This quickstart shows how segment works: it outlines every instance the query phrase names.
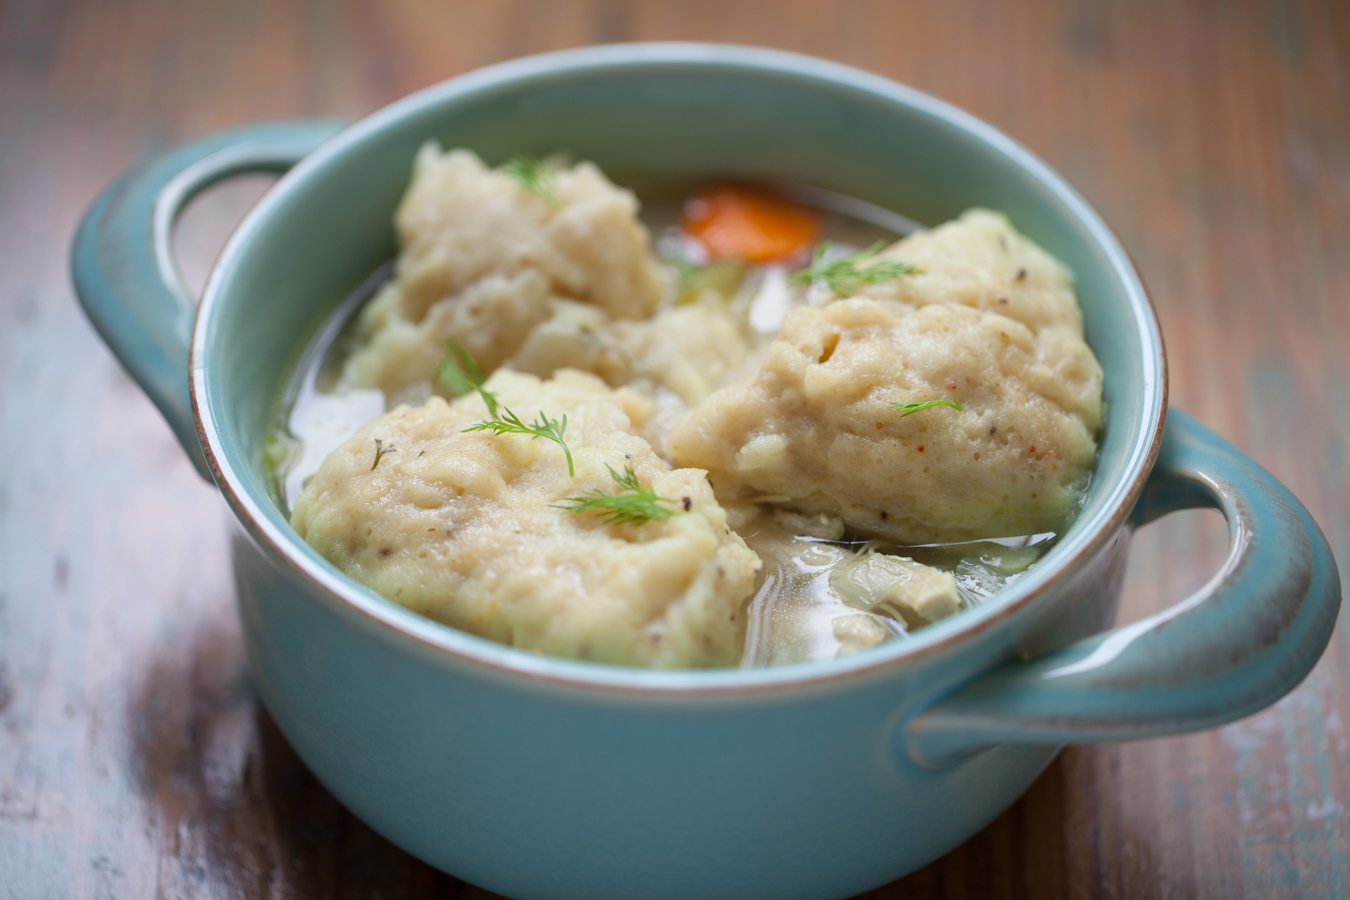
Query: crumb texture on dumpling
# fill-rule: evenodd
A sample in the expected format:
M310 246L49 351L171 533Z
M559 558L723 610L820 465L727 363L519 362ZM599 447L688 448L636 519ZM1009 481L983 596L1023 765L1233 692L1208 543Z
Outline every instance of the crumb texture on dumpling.
M677 464L707 469L722 499L755 498L812 513L837 515L854 528L909 544L1018 535L1061 530L1074 515L1093 464L1101 415L1101 368L1083 338L1081 317L1068 271L994 213L977 209L946 225L899 242L882 254L920 266L920 274L872 286L858 296L791 310L747 381L724 388L690 410L667 437L666 451ZM957 400L962 411L940 406L905 416L891 404Z
M345 362L338 389L381 388L389 397L419 399L436 392L435 373L452 337L485 373L503 366L545 377L565 366L595 373L614 386L632 383L667 390L689 405L705 398L724 375L744 361L752 349L723 302L659 306L667 287L633 194L612 184L589 162L551 170L557 208L501 170L490 169L469 150L442 151L430 142L417 155L411 184L394 218L401 251L395 277L360 313L361 343Z
M891 245L877 258L901 260L919 268L916 274L866 287L860 295L918 306L930 304L959 305L992 312L1014 320L1035 331L1046 326L1066 326L1082 334L1082 318L1070 271L1057 259L1013 228L1004 214L977 207L931 230L921 231Z
M612 390L595 376L565 369L549 381L503 369L490 378L485 386L527 423L537 415L567 419L565 435L577 472L571 478L561 445L526 435L463 431L489 415L483 399L475 394L449 402L434 396L421 407L402 406L373 420L329 456L295 503L291 523L308 543L350 576L398 604L470 633L540 653L609 663L666 668L734 665L740 657L745 627L742 607L752 590L759 559L729 527L703 471L669 468L635 431L651 411L651 402L626 389ZM570 513L556 505L591 491L615 492L608 466L620 471L630 465L641 484L674 501L675 515L640 525L610 524L593 513Z
M519 348L533 328L549 318L554 301L568 300L593 306L607 318L644 318L652 312L661 298L663 279L650 247L650 236L637 217L638 204L631 192L612 185L594 165L584 162L552 170L549 181L556 195L556 207L503 171L487 167L473 152L461 149L445 152L431 141L416 156L411 184L394 217L401 250L393 283L363 314L361 325L370 342L349 357L342 380L349 387L378 387L394 395L414 381L429 381L445 349L445 338L454 336L484 370L492 370Z

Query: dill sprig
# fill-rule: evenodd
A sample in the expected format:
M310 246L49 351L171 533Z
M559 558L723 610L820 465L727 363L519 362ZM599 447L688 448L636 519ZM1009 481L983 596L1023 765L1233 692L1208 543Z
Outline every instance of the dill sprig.
M934 401L900 403L893 402L889 405L901 412L900 419L917 412L938 406L948 406L958 411L963 411L958 401L950 400L934 400Z
M841 297L849 297L868 285L881 283L916 274L920 271L916 266L896 260L883 260L864 265L866 261L876 256L884 246L884 241L879 241L869 247L840 258L828 260L824 258L832 246L828 241L817 246L809 266L793 275L790 283L797 285L808 285L817 281L823 283L835 294Z
M485 377L464 348L452 338L447 338L447 354L437 368L437 377L448 392L458 397L475 390L487 405L489 418L462 431L490 431L496 436L509 433L527 434L536 439L542 437L557 443L563 448L568 464L569 476L575 476L574 463L564 437L567 420L565 415L560 419L549 419L542 410L538 418L527 425L513 412L502 404L494 393L482 387Z
M705 291L710 289L716 292L724 299L730 299L740 287L745 277L745 265L741 262L728 260L699 264L681 256L670 256L663 259L675 269L677 277L675 306L683 305L697 301Z
M477 423L463 430L464 432L479 431L490 431L497 436L504 434L526 434L535 439L542 437L555 442L561 446L564 451L568 464L569 476L575 476L573 460L564 438L567 419L565 415L560 419L550 419L541 411L538 418L527 425L518 416L505 406L500 406L491 418Z
M677 501L658 495L652 487L641 487L631 466L626 466L622 473L607 465L608 470L619 490L614 494L607 494L597 489L575 497L567 498L563 504L552 505L571 513L595 512L609 524L625 524L640 526L650 521L663 521L674 514Z
M391 453L398 452L397 448L391 444L386 448L383 444L383 440L376 438L374 441L376 450L374 459L370 471L375 471L383 456Z
M670 256L664 260L675 269L678 280L678 290L682 295L693 290L696 286L696 279L704 267L682 256Z
M540 198L555 210L561 208L556 189L557 165L549 160L523 156L514 156L501 167L502 172L516 180L522 188Z
M465 349L451 336L447 341L447 351L436 371L436 377L449 393L457 397L475 390L482 397L489 410L489 415L495 417L500 404L495 395L482 387L485 376Z

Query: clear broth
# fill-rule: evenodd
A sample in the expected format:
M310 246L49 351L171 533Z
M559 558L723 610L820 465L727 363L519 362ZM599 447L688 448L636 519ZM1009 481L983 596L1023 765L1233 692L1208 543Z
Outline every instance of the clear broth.
M841 564L873 552L905 558L954 574L962 610L976 606L1023 576L1058 539L1051 533L959 543L904 546L845 531L837 538L786 531L765 508L736 530L764 561L747 606L747 632L741 667L760 667L834 658L880 643L907 638L912 630L894 611L868 609L842 596L830 575ZM306 346L280 398L278 418L267 450L278 503L286 512L327 455L371 419L400 402L418 401L405 393L390 399L377 389L333 392L343 362L357 345L356 323L361 308L393 274L392 260L375 272L327 317ZM820 211L822 240L830 241L842 255L880 240L889 243L921 227L899 215L846 196L802 185L774 185L782 194ZM788 288L789 268L780 262L715 272L704 287L719 291L750 332L766 343L791 305L806 301L804 290ZM707 182L664 182L629 184L642 201L642 219L652 233L657 254L664 259L678 257L699 264L699 248L679 231L681 203Z

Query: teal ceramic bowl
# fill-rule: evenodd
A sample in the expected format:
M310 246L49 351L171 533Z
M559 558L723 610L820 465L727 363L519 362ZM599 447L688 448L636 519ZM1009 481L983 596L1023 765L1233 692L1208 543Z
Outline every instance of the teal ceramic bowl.
M107 191L82 223L74 250L75 283L92 321L165 414L200 469L217 483L240 520L235 556L240 611L258 692L283 732L318 778L355 814L415 856L480 886L517 898L826 898L847 896L895 879L955 847L1009 806L1066 743L1132 739L1211 727L1265 707L1299 683L1322 652L1339 607L1338 574L1324 539L1303 507L1269 475L1191 418L1166 408L1166 369L1158 324L1133 265L1098 215L1060 178L1018 144L962 112L901 85L825 61L758 49L686 44L608 46L541 56L481 70L417 93L351 126L289 122L213 136L141 166ZM818 185L936 224L976 204L996 208L1075 270L1089 340L1104 368L1108 412L1097 473L1080 519L1040 565L990 602L902 641L834 661L755 670L645 671L535 656L451 630L406 612L345 577L298 539L269 495L263 448L277 394L300 345L338 301L395 252L390 217L407 183L413 153L426 138L472 148L489 161L565 148L621 179L742 175ZM1133 528L1172 509L1216 507L1228 518L1232 551L1221 572L1202 591L1150 619L1109 632ZM177 285L167 247L174 215L196 190L237 172L291 169L243 221L219 260L198 310Z

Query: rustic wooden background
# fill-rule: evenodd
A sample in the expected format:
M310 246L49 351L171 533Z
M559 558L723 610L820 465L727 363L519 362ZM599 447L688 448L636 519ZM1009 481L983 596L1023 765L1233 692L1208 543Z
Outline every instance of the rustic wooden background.
M102 346L74 302L67 272L68 243L79 214L115 175L144 155L218 128L274 117L362 115L412 90L484 64L549 49L632 39L699 39L775 46L829 57L896 78L964 107L1010 133L1067 176L1119 232L1152 288L1170 351L1173 401L1233 440L1302 496L1350 569L1350 2L1314 2L738 2L390 2L0 0L0 898L278 897L414 898L487 896L411 859L352 818L304 769L254 697L232 606L225 504L189 467L163 422ZM1066 750L1020 802L966 845L870 898L1343 897L1350 895L1350 706L1344 626L1310 678L1277 706L1247 720L1191 737ZM1195 512L1147 528L1136 541L1122 620L1153 612L1206 581L1225 551L1221 519ZM180 230L184 268L199 285L220 241L267 180L249 179L220 190L190 210Z

